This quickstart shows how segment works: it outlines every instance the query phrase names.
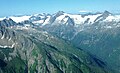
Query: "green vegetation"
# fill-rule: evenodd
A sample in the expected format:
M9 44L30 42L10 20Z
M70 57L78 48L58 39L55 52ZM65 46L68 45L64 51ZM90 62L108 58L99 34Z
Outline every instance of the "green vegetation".
M31 29L30 31L24 30L21 31L15 30L16 34L15 38L10 40L14 40L15 43L17 43L14 47L14 49L10 48L8 49L10 50L5 50L5 48L1 49L0 50L0 59L2 59L6 64L7 62L7 66L3 67L0 67L0 72L7 73L112 73L112 71L107 68L107 66L98 62L103 62L98 59L94 58L89 54L75 47L71 44L69 42L65 42L65 41L60 39L49 34L44 32L45 31L40 31ZM6 60L4 59L7 58ZM33 35L30 35L31 34ZM102 67L103 66L105 67Z

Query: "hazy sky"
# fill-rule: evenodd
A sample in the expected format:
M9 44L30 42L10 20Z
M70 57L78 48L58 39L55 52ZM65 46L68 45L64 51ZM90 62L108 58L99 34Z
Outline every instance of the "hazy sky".
M23 14L28 14L43 13L54 13L58 11L62 11L72 13L84 12L88 11L92 12L90 11L102 11L107 10L112 12L116 12L120 11L120 0L0 0L0 16L18 15Z

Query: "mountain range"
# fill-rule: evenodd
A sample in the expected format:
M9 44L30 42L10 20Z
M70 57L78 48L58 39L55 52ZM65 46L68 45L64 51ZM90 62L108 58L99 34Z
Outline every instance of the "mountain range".
M119 73L120 71L120 41L120 31L119 33L120 27L120 15L116 15L111 13L107 11L105 11L102 13L98 13L78 14L74 14L66 13L62 11L58 11L57 13L53 14L44 14L46 13L40 14L31 15L17 16L12 16L1 18L0 19L0 72L3 73L71 73Z

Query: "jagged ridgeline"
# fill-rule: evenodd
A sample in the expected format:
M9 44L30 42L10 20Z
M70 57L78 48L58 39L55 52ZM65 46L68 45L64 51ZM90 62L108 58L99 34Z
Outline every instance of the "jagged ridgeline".
M80 49L76 48L68 42L53 36L44 31L38 30L34 28L29 27L27 29L23 27L19 28L15 26L14 27L7 27L4 25L2 24L11 24L9 23L0 23L0 73L112 73L112 71L111 70L107 68L107 64L93 56L87 53ZM11 25L9 26L14 26L12 25ZM4 21L5 22L8 20Z

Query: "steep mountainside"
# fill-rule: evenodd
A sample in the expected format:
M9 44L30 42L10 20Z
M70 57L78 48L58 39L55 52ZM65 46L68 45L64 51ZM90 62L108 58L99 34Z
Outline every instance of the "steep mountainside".
M34 28L15 25L13 28L13 25L6 27L6 23L4 23L4 25L0 23L0 73L112 73L112 71L108 69L107 64L90 54L83 51L83 50L76 48L69 43L70 42L66 42L63 40L59 39L56 37L54 37L46 32L41 30L41 31Z

